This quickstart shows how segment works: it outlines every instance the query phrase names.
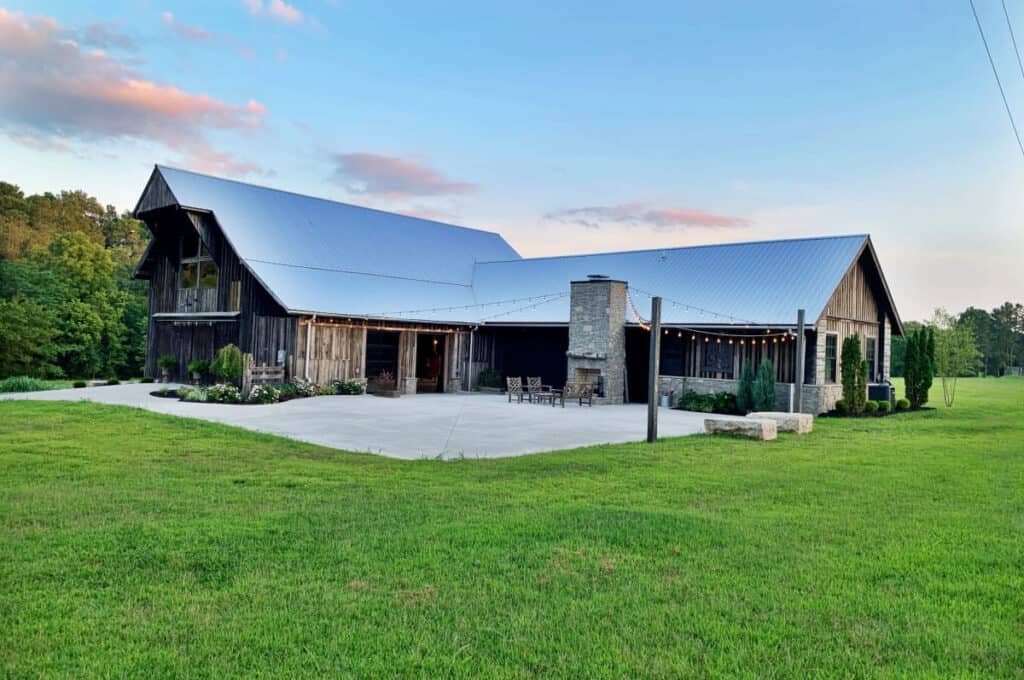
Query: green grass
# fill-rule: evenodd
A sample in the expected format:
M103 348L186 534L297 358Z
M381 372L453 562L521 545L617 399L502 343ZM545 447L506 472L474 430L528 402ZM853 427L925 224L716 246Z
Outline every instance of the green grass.
M0 402L0 673L12 677L324 676L329 677L676 677L687 676L810 677L1024 677L1024 379L962 380L957 407L876 419L820 419L813 434L765 443L705 437L600 447L496 461L406 462L339 452L211 424L86 403Z
M45 380L16 376L0 380L0 393L7 392L37 391L42 390L68 389L74 387L74 382L79 379L49 379ZM32 382L32 389L28 389L20 383L27 380ZM139 379L126 379L121 381L122 384L139 382ZM90 379L84 379L87 383L93 381Z

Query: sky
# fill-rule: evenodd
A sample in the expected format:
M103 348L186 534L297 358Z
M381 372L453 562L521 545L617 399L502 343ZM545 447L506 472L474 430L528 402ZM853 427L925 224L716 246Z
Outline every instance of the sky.
M953 310L1024 300L1024 154L1017 146L968 1L748 2L371 2L367 0L110 0L101 3L0 1L0 177L30 193L80 188L121 209L133 208L154 162L501 233L523 256L532 256L870 232L903 319L926 319L937 305ZM974 0L1012 109L1024 132L1024 82L1000 0ZM1024 42L1024 1L1006 0L1011 24Z

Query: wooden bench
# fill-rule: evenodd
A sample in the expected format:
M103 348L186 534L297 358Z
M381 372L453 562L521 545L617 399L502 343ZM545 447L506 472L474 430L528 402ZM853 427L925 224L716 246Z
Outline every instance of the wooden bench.
M707 418L704 422L706 434L719 434L750 438L762 441L773 440L777 438L777 428L774 420L761 420L750 418Z
M747 415L748 418L775 421L778 432L789 432L801 434L812 432L814 415L803 413L773 412L754 412Z

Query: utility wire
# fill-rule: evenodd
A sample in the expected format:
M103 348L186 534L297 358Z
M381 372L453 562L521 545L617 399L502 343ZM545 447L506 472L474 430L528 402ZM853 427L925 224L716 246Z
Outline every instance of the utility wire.
M1024 77L1024 62L1022 62L1020 51L1019 51L1012 25L1008 12L1005 0L1002 0L1002 6L1011 38L1020 71L1023 79Z
M1008 116L1012 128L1019 148L1024 158L1024 146L1019 133L1002 84L997 70L975 6L974 0L969 0L973 15L983 43L985 50ZM1021 71L1024 72L1024 66Z

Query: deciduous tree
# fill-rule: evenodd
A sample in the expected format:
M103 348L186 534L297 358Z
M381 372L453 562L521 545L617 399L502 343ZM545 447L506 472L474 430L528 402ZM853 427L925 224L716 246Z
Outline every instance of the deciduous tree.
M942 382L944 402L948 408L954 406L958 377L975 374L980 358L980 353L975 343L972 329L969 323L958 320L942 308L935 310L931 323L935 333L935 361L936 371Z

